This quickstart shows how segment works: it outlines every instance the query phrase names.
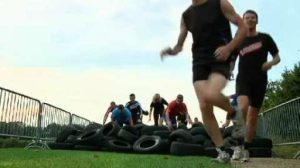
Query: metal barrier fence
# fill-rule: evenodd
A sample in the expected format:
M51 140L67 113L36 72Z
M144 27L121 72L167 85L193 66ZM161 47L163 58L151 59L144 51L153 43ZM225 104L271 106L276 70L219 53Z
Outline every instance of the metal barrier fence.
M90 121L87 119L74 114L72 114L71 120L71 124L73 125L82 126L80 127L85 127L90 124Z
M37 137L38 126L39 124L38 122L41 111L41 104L39 100L30 97L22 94L17 93L13 91L0 87L0 136L15 137L28 138L33 139Z
M300 144L300 97L299 97L268 110L260 115L258 124L257 129L257 133L259 136L268 137L272 139L274 144L282 145L295 144Z
M41 136L40 138L44 140L54 140L62 130L71 124L71 113L66 111L62 109L46 103L43 103L42 106L41 128Z
M35 147L41 144L41 140L47 140L51 141L55 139L61 130L62 130L67 126L73 124L82 128L83 128L91 122L87 119L71 113L66 111L62 109L46 103L42 103L38 100L22 94L0 87L0 137L12 137L34 139L37 141L28 146Z

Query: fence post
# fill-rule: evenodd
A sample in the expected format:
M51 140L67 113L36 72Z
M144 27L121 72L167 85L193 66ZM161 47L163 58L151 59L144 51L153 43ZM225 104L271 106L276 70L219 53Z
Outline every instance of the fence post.
M42 129L41 127L42 123L41 125L42 119L42 105L40 101L39 104L39 110L38 121L37 136L37 141L40 141Z
M46 143L41 140L42 124L43 110L42 103L39 101L38 100L39 105L38 122L36 133L36 139L31 143L26 146L25 149L35 148L50 149Z
M69 126L72 125L72 121L73 123L72 119L72 115L70 115L69 122Z
M263 129L262 127L263 130L262 131L263 137L267 137L266 129L266 125L264 124L266 124L265 120L264 115L265 114L261 113L261 119L262 125Z

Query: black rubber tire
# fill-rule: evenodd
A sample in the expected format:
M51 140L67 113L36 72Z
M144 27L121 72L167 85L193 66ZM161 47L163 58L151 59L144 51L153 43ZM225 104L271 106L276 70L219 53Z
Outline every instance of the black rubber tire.
M69 126L67 127L60 132L57 137L55 142L57 143L61 143L65 142L65 141L68 137L70 135L75 135L77 134L77 130L76 128L72 126Z
M98 151L101 149L99 147L95 146L81 145L75 145L74 149L76 150L89 151Z
M167 127L163 126L144 126L141 130L141 135L153 135L154 131L156 131L169 130Z
M80 131L83 132L85 128L84 126L76 124L72 124L71 126Z
M51 142L47 143L47 144L50 149L57 150L73 150L74 148L74 144L68 143L62 143Z
M110 147L108 143L109 140L116 139L115 137L104 136L104 140L102 141L101 150L105 151L109 151L110 149Z
M154 131L153 135L154 135L158 136L163 139L168 139L170 134L171 134L171 132L167 130L163 131Z
M211 147L215 147L215 146L211 139L206 139L203 144L204 148Z
M88 131L82 134L78 137L78 143L77 143L78 145L91 146L95 146L99 147L103 144L104 138L104 137L100 129L98 129L94 130Z
M209 136L205 128L203 127L195 127L190 130L190 131L192 135L202 135L208 137L209 137Z
M161 144L157 152L157 154L170 154L170 145L172 144L170 144L168 139L162 139L161 142Z
M196 123L198 124L194 124L193 123L192 128L199 127L203 127L205 126L201 123Z
M179 129L188 130L187 126L185 124L181 123L179 123L177 129Z
M105 136L109 136L116 137L120 129L120 127L118 123L114 122L110 122L110 123L104 125L101 129L102 134Z
M267 158L265 157L269 158L267 157L272 157L272 150L269 148L249 148L249 153L250 157Z
M132 147L131 144L125 141L116 139L111 139L107 141L108 147L110 151L119 152L130 152L132 151Z
M138 138L137 136L122 128L118 133L117 137L130 143L131 144L133 144Z
M102 125L97 123L91 123L85 127L85 131L88 131L96 129L101 129Z
M194 156L192 155L200 156L204 155L204 150L202 145L197 144L193 144L178 142L172 142L171 145L170 150L170 154L174 155L185 156Z
M230 126L230 127L225 128L223 134L223 138L226 138L231 136L232 132L232 131L234 128L234 126Z
M267 148L272 149L273 146L272 141L271 139L265 138L254 138L251 144L250 143L250 147L257 148Z
M218 152L217 152L215 147L205 147L204 150L205 156L212 157L214 158L218 156ZM233 150L229 148L225 148L225 151L231 155L233 154Z
M141 136L141 130L146 126L143 124L136 124L133 128L133 129L135 133L138 137Z
M194 135L193 138L193 143L196 144L204 145L204 143L207 139L207 137L203 135L199 134L198 135Z
M239 144L238 140L235 139L231 137L226 137L224 140L224 146L229 148L233 146L242 145L240 144Z
M73 135L69 135L65 142L66 143L70 143L76 145L78 142L79 141L78 136Z
M136 141L133 146L133 149L135 152L148 154L151 153L157 153L161 151L162 147L162 139L158 136L150 136L144 135L146 136L143 136Z
M181 129L177 130L176 130L171 133L169 137L169 140L171 144L174 141L178 141L186 143L193 143L194 140L192 135L191 135L190 131Z
M138 136L137 131L135 127L132 127L127 125L125 126L124 126L120 129L123 129L131 133L132 134L133 134L137 136Z

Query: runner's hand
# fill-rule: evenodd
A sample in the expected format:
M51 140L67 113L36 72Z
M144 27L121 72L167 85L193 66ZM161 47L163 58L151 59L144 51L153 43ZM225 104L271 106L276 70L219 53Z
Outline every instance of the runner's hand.
M265 71L267 71L271 69L273 65L269 62L265 62L262 66L262 70Z
M217 60L224 61L226 61L230 55L231 53L231 49L230 51L229 47L225 46L222 46L218 48L214 53L215 56Z
M160 53L161 60L163 61L165 59L163 58L169 55L172 55L172 48L171 47L167 47L163 49L162 49Z

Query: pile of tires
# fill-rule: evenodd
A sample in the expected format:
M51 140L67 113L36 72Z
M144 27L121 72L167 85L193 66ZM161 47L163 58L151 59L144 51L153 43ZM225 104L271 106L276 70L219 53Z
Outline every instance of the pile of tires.
M138 124L133 127L125 126L121 128L117 123L111 122L103 126L95 124L87 127L83 130L79 130L72 126L67 128L61 132L54 143L50 143L48 144L51 149L76 150L91 150L100 151L121 152L147 154L169 154L181 156L205 156L216 157L218 153L215 151L215 146L203 125L194 126L190 130L183 126L171 133L166 126L149 126L141 124ZM272 142L270 139L260 138L256 138L253 142L250 151L250 156L255 157L271 157ZM226 152L232 153L231 147L239 144L238 140L232 137L234 128L229 127L222 131L225 141Z
M250 157L260 157L258 158L267 157L272 157L272 150L273 144L271 139L259 137L258 136L254 138L252 143L250 144L249 151ZM241 144L242 144L243 138L240 133L240 132L244 132L244 130L240 131L241 129L238 127L232 126L227 128L226 128L223 133L224 140L225 146L229 147L234 146Z

